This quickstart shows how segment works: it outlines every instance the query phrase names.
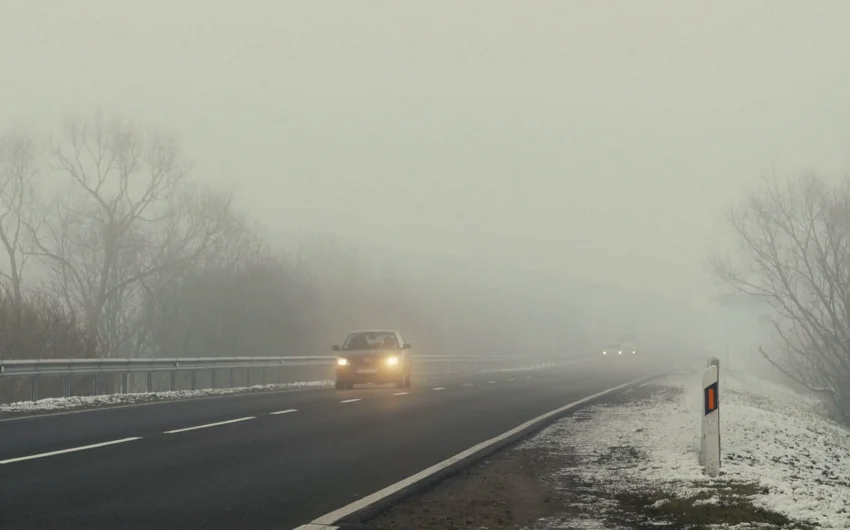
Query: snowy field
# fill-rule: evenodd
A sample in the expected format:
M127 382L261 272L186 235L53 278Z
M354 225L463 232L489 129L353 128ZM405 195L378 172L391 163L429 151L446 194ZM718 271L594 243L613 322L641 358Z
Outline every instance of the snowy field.
M64 398L47 398L36 401L26 401L0 405L0 414L32 412L30 413L57 411L84 408L89 408L174 400L226 395L240 393L262 392L332 386L334 381L306 381L282 384L266 385L258 385L247 387L192 390L121 394L94 396L83 396Z
M542 521L535 528L613 528L619 522L627 527L665 525L677 528L850 528L850 432L818 415L817 402L781 386L746 376L721 373L721 433L722 455L721 476L713 481L702 474L698 456L702 396L699 374L670 376L631 391L632 400L591 407L561 421L524 443L519 449L535 449L557 457L564 463L544 479L560 490L571 490L574 520Z

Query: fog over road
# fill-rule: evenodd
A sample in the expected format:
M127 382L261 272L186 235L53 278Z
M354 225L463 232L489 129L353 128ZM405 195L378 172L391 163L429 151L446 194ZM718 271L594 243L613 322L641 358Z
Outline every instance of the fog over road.
M367 386L346 392L328 389L244 395L97 410L0 421L0 528L293 528L380 489L555 408L650 373L654 367L638 364L636 358L598 359L554 369L457 376L419 377L411 390ZM97 447L76 451L68 450L92 445Z

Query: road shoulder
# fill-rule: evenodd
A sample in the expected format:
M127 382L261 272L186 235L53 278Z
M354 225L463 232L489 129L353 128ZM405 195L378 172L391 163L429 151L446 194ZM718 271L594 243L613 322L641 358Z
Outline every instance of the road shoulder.
M496 454L489 459L380 514L365 525L369 530L414 529L561 529L630 528L663 525L669 528L714 529L721 528L801 529L816 528L847 528L850 488L840 477L850 463L850 435L801 406L799 397L782 398L787 391L747 381L727 381L725 422L724 445L723 475L717 481L703 477L696 454L698 403L680 377L679 381L653 382L628 392L608 396L604 401L576 412L523 443ZM783 456L784 447L804 449L813 456L806 464L812 473L801 469L800 455ZM777 421L771 415L780 411L793 420L779 432L764 432ZM819 454L818 440L829 455ZM772 439L767 444L762 437L767 433Z

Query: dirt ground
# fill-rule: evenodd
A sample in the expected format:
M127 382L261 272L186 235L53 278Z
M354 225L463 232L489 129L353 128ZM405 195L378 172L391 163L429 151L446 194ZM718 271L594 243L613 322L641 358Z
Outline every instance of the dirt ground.
M542 483L538 478L541 472L531 455L525 452L510 451L445 481L418 497L389 509L365 526L371 530L425 529L432 530L509 529L517 528L547 516L556 516L560 510L558 492L553 488Z
M722 499L720 504L707 503L700 496L669 502L665 492L636 491L628 495L605 490L604 486L587 482L577 476L563 473L564 467L578 461L574 455L545 450L511 447L480 463L387 510L363 525L368 530L535 530L553 529L566 530L656 528L703 530L719 524L746 524L736 528L784 529L809 527L794 524L781 515L759 509L747 502L747 495L755 493L754 485L742 484L728 485L713 495ZM635 465L642 456L636 448L626 446L610 447L605 457L619 466ZM647 396L660 389L647 385L624 395L611 396L603 406Z

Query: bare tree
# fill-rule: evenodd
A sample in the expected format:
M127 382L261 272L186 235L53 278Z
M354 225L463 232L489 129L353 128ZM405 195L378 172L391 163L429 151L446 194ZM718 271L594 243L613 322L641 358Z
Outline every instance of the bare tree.
M122 120L108 120L97 113L92 119L70 122L66 128L64 141L55 145L50 152L51 167L72 182L72 190L46 213L41 228L33 227L35 252L49 268L53 286L70 308L82 311L87 335L105 357L112 355L116 347L125 350L126 342L140 297L138 291L143 280L161 272L188 266L212 248L226 225L230 210L230 195L192 191L186 185L187 168L180 162L176 141L169 136L139 128Z
M713 261L717 276L737 292L757 297L769 303L775 313L773 328L783 348L779 353L759 350L771 364L802 385L825 396L829 408L841 421L850 422L850 178L833 184L817 176L807 175L787 183L774 178L765 181L764 187L731 213L730 219L738 244L734 257L725 259L715 257Z
M26 246L28 242L26 224L32 222L35 197L33 182L36 175L37 157L37 142L33 137L21 132L10 132L0 137L0 220L0 241L7 255L8 263L8 271L0 271L0 275L5 279L12 298L13 306L19 308L14 312L16 325L20 327L23 298L22 286L25 268L29 257Z

